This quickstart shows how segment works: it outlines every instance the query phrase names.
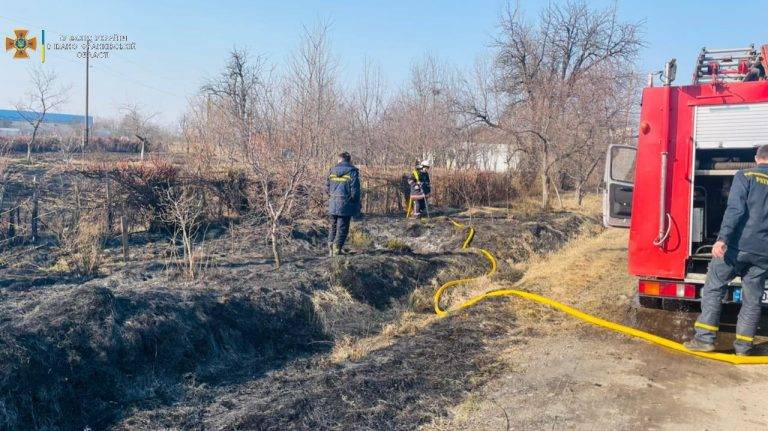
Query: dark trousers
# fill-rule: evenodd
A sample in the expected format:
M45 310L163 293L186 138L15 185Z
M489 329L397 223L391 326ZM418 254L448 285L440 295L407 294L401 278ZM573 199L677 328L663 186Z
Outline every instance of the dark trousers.
M341 248L344 246L348 235L350 224L351 216L343 216L332 215L329 217L330 223L328 244L334 244Z
M752 346L753 340L761 314L761 303L768 267L768 257L747 253L728 250L724 258L713 258L709 266L706 282L702 289L701 307L702 312L695 324L696 338L703 342L714 343L716 333L719 327L722 302L726 294L728 284L738 275L742 276L741 299L741 306L737 322L734 346L738 352L744 352Z
M412 214L415 216L421 216L426 210L426 200L427 199L424 198L420 199L413 199L413 203Z

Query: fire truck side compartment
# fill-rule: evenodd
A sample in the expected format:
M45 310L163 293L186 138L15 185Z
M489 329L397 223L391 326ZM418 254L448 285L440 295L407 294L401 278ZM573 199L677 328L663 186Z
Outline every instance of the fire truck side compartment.
M676 87L651 87L644 89L640 120L649 126L639 134L629 247L629 271L640 278L679 280L690 279L689 273L705 274L710 255L710 247L717 237L733 175L737 170L752 166L755 146L768 142L768 134L757 133L764 127L768 127L763 107L751 104L768 104L768 80L742 83L722 83ZM662 210L669 216L669 236L659 245L654 244L659 238L660 219L659 215ZM662 153L666 151L668 168L664 176L661 171ZM697 131L707 134L703 145L695 145ZM660 200L661 179L666 176L664 203ZM729 127L700 123L714 118ZM759 121L743 121L747 112ZM751 105L746 108L734 105ZM697 107L707 108L697 112Z

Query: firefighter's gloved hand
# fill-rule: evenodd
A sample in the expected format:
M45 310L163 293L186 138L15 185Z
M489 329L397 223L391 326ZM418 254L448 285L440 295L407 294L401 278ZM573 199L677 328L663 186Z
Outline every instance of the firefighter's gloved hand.
M712 255L715 257L719 258L723 258L726 252L727 248L727 246L725 242L721 241L717 241L713 246L712 251Z

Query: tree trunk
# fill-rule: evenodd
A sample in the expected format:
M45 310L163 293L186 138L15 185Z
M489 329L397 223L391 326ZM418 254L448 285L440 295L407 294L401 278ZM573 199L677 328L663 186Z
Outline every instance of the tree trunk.
M272 248L273 255L276 269L280 269L281 265L281 258L278 240L280 239L278 237L277 222L273 221L270 233L270 237Z
M576 187L577 206L581 207L583 203L584 192L583 188L584 186L583 182L579 182Z
M195 268L194 257L192 247L192 239L189 232L184 227L182 234L185 251L188 267L188 274L190 279L195 279Z
M32 134L27 146L27 162L31 162L32 156L32 148L34 144L40 123L39 121L37 124L33 124L33 127Z
M548 152L546 148L544 148L541 155L540 177L542 193L541 198L542 198L541 203L543 210L549 209L550 205L550 198L549 191L550 179L548 173Z
M559 189L557 185L557 181L553 181L551 182L557 198L558 199L558 203L560 210L564 209L564 205Z

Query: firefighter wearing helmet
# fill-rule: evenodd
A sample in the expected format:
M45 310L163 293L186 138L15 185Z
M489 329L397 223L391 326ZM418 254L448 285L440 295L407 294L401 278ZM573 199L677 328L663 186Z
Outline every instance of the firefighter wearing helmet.
M429 173L430 164L429 160L424 160L416 165L408 178L408 182L410 189L410 199L412 207L411 215L415 218L420 218L424 213L428 211L427 203L427 199L431 191Z

